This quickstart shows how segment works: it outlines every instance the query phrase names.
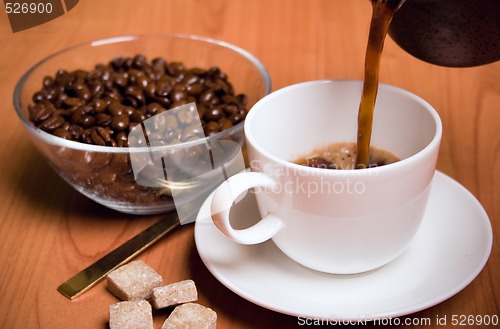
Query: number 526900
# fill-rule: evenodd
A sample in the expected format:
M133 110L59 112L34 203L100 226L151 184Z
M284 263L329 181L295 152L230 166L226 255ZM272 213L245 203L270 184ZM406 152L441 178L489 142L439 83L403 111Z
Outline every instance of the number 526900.
M23 2L25 3L13 2L5 2L5 9L7 14L26 14L28 13L32 14L41 13L39 14L46 13L51 13L53 9L52 3L29 3Z

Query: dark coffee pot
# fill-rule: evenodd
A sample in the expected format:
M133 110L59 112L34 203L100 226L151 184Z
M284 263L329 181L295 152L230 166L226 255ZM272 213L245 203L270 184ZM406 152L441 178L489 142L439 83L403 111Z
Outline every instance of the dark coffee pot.
M406 0L394 16L389 29L389 35L402 49L419 59L437 65L451 67L471 67L490 63L500 59L500 0Z

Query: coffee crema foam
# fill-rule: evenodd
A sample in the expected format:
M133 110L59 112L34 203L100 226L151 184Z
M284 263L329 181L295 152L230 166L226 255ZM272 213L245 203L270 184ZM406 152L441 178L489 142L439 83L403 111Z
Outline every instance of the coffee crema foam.
M355 143L346 142L342 143L334 143L316 149L311 152L292 161L297 164L310 167L326 169L348 170L356 168L357 144ZM368 163L368 168L381 166L400 161L400 160L397 156L390 152L376 147L370 147Z

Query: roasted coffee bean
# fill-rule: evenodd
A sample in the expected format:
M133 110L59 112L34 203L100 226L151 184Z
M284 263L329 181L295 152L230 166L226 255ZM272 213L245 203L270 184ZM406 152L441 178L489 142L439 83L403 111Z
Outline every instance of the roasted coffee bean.
M158 118L164 120L160 122L160 121L156 120L155 124L160 127L163 127L165 131L169 132L171 131L175 131L179 130L179 122L178 118L174 115L166 115Z
M109 127L95 127L92 129L95 129L101 137L102 138L103 138L106 144L106 145L113 146L112 144L116 144L112 136L113 132Z
M116 89L113 84L113 82L110 78L110 80L103 80L103 87L104 89L103 96L100 97L102 98L106 98L110 91L113 91L113 94L115 89ZM115 96L111 98L117 98L117 96Z
M48 109L53 112L56 110L56 106L55 105L52 101L48 100L44 100L43 102L42 100L42 104Z
M226 118L223 118L219 120L218 124L221 131L224 130L231 129L229 128L233 127L233 122L230 120Z
M104 66L99 69L102 71L101 80L104 82L111 82L112 80L112 75L113 71L108 67L106 66Z
M88 72L84 70L80 69L78 69L76 70L71 72L70 74L74 76L74 80L72 81L80 81L85 79L88 74Z
M118 143L115 142L111 136L111 131L108 129L101 127L94 127L90 129L90 137L95 145L106 146L114 146Z
M51 132L62 126L65 122L64 118L58 115L52 115L43 121L39 126L39 128L45 131Z
M52 100L48 102L52 102L52 104L57 108L61 108L66 106L63 105L63 101L68 98L68 95L64 94L65 93L60 93L57 98L56 100Z
M154 102L147 105L146 112L151 115L155 115L164 111L164 108L158 103Z
M61 96L62 92L57 88L53 87L44 90L46 100L51 102L55 101Z
M195 83L188 85L186 88L186 92L191 95L198 95L202 93L204 89L203 85L200 83Z
M107 103L105 100L99 99L95 99L90 102L90 106L93 107L95 112L97 113L101 113L105 111L107 107Z
M203 118L205 113L206 113L207 109L203 104L197 104L198 117Z
M215 133L219 132L219 125L218 123L214 121L210 121L205 127L205 132L207 136L210 136L214 134Z
M113 81L116 86L121 87L125 87L128 83L128 73L126 72L117 72L119 73L115 73Z
M147 60L145 56L141 54L137 54L132 58L132 62L131 67L141 69L146 65L147 65Z
M91 96L89 88L85 85L85 81L81 80L77 80L71 85L66 87L65 90L66 94L70 97L76 97L81 99L85 101L89 101Z
M116 135L116 142L117 146L122 147L127 147L128 145L128 136L125 132L121 132Z
M131 164L130 166L129 158L128 154L123 154L119 153L121 154L113 154L112 158L109 164L110 168L119 175L125 174L132 171Z
M129 83L133 85L135 85L141 88L143 88L147 86L149 82L148 77L147 77L145 72L136 69L132 69L128 71L129 77Z
M97 113L95 119L96 117L96 124L100 126L107 126L111 124L112 120L112 116L108 114L104 113Z
M239 113L240 109L237 105L233 104L229 104L229 105L224 106L224 110L227 114L231 115L237 113Z
M69 131L62 128L58 128L54 130L53 134L58 137L65 139L71 140L72 138L72 136L70 132Z
M49 108L42 104L38 103L28 107L29 114L30 120L36 123L39 123L43 121L51 116L53 112Z
M174 90L171 94L171 96L170 97L173 102L177 102L186 99L187 95L187 92L183 90Z
M66 121L65 120L64 124L59 128L62 129L69 131L70 126L71 126L70 122Z
M132 63L133 59L129 57L126 57L124 63L123 61L123 66L122 66L125 71L127 71L132 68Z
M167 64L164 58L157 57L157 58L152 59L151 64L153 70L164 73L165 72L166 64Z
M240 104L244 106L248 105L248 99L246 95L244 94L238 94L236 97L239 103Z
M220 86L220 87L224 92L224 94L231 94L233 93L233 89L231 84L226 81L227 80L221 79L220 78L215 80L216 84Z
M135 110L130 116L129 118L131 122L135 122L139 123L143 122L146 118L146 114L138 110Z
M50 76L45 76L43 79L42 83L45 88L48 88L53 86L54 84L54 78Z
M129 116L136 110L136 108L129 106L124 105L124 114L125 114Z
M200 79L200 76L204 74L203 73L201 70L193 69L188 72L188 73L184 78L182 82L183 85L190 85L194 84L199 83Z
M126 66L125 65L126 58L122 57L118 57L111 60L110 64L116 72L117 71L124 70L122 69Z
M174 89L176 82L173 78L168 76L164 76L156 83L155 88L155 94L156 96L165 97L169 95Z
M207 74L210 79L214 79L220 77L221 72L219 68L217 67L212 67L208 69Z
M107 108L108 112L112 115L115 116L117 116L121 115L125 113L125 109L123 105L119 102L114 100L112 101L111 101Z
M93 144L93 141L90 135L91 134L91 130L89 129L84 129L82 134L81 136L81 140L85 143L89 144Z
M129 100L130 104L127 104L136 107L140 107L144 104L146 100L142 90L140 86L131 85L133 86L127 86L125 89L125 100Z
M143 91L146 97L150 99L155 97L156 88L156 84L153 82L149 82L147 86L145 86Z
M89 114L88 108L83 106L80 106L76 107L71 117L71 122L74 124L79 124L80 121L82 117L88 114Z
M72 80L74 78L65 70L61 69L56 72L55 81L57 85L62 86L68 85Z
M69 108L77 106L84 105L85 103L85 101L77 97L66 97L62 99L62 104L60 105L64 108Z
M79 106L77 106L66 109L62 108L56 110L55 112L59 115L65 118L66 119L71 119L71 118L78 107Z
M78 141L80 140L82 135L83 135L84 129L81 127L77 125L70 125L68 132L70 132L71 135L73 140L77 140Z
M121 180L117 180L114 185L120 192L133 192L136 186L134 183L128 182ZM131 196L133 197L132 194Z
M102 152L87 152L86 155L86 160L89 167L93 169L99 169L104 167L107 166L110 161L112 157L112 155L108 153Z
M234 125L239 123L243 121L245 117L245 115L241 113L235 113L229 117L229 119L233 124Z
M171 108L172 102L168 97L155 97L154 96L153 101L159 103L162 107L167 108Z
M102 137L99 134L96 129L97 128L93 128L91 129L90 130L90 137L92 140L93 144L103 146L107 145L106 144L106 143Z
M36 103L42 102L42 101L46 99L45 93L38 91L40 92L35 92L32 97L32 101Z
M101 96L104 92L105 86L104 88L104 83L100 81L91 81L89 84L89 90L92 98L93 97L94 98L101 97Z
M214 107L209 109L205 112L204 117L207 121L217 121L221 119L224 115L224 114L223 110L219 107Z
M130 106L135 108L139 107L139 104L137 100L133 97L127 95L124 99L122 103L127 106Z
M184 99L182 100L180 100L175 102L170 105L170 108L173 109L174 109L181 106L188 104L188 103L192 102L192 100Z
M210 89L208 89L202 93L199 98L199 101L205 104L210 104L215 97L216 99L216 96L214 90Z
M115 130L120 131L124 130L128 127L130 122L129 117L128 115L122 114L123 115L118 115L113 117L111 124L111 127Z
M127 95L123 100L122 104L123 103L125 105L137 108L142 106L143 102L139 102L136 98L129 95Z
M112 87L111 88L107 88L107 89L103 94L104 98L110 99L119 102L121 102L123 98L123 96L118 88Z
M221 99L224 104L229 104L227 105L234 104L238 104L239 102L237 98L232 94L226 94L222 96Z
M103 67L97 67L96 65L96 68L88 73L86 77L86 81L90 83L95 81L106 80L108 80L103 77L104 72L105 72ZM109 80L109 75L108 78Z
M204 133L199 124L193 124L183 129L182 132L180 140L182 141L186 141L195 140L203 138L204 134Z
M106 185L112 184L116 179L117 178L117 174L107 167L105 168L104 168L98 172L100 182Z
M135 129L133 128L139 124L140 123L134 122L130 122L129 126L127 130L129 132L133 129Z
M195 120L197 116L195 114L194 107L193 110L186 110L184 109L178 112L177 114L177 118L180 124L184 125L182 126L187 126L193 123Z
M82 116L81 116L77 122L75 122L84 128L90 128L94 126L96 122L96 118L91 114L86 114Z
M171 62L167 64L166 71L172 76L180 76L185 70L185 65L179 62Z

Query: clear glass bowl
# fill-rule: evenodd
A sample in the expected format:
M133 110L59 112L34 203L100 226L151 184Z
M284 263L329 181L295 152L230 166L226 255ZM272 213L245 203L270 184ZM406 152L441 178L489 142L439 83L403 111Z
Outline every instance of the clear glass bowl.
M269 74L259 60L245 50L221 41L190 35L171 34L173 35L152 35L124 36L94 41L65 49L57 52L40 61L25 73L17 84L14 91L14 105L17 113L37 149L43 154L49 163L60 176L82 194L105 206L125 213L138 214L152 214L165 212L174 209L175 205L167 187L149 187L137 183L130 160L132 154L138 156L152 154L157 151L163 154L176 150L188 154L210 142L230 140L242 147L244 143L243 121L212 136L195 141L169 146L137 147L122 147L102 146L82 143L61 138L41 130L29 120L28 107L35 92L41 89L43 78L47 76L54 76L59 69L70 71L79 69L91 70L99 63L105 64L117 57L132 57L140 53L150 60L159 56L168 62L181 62L188 68L198 68L207 69L217 67L226 74L236 93L246 95L248 100L247 109L271 91L271 84ZM187 192L188 197L182 200L189 201L190 195L194 198L201 189L198 185ZM190 168L190 163L185 163L185 168ZM222 162L232 160L229 156Z

